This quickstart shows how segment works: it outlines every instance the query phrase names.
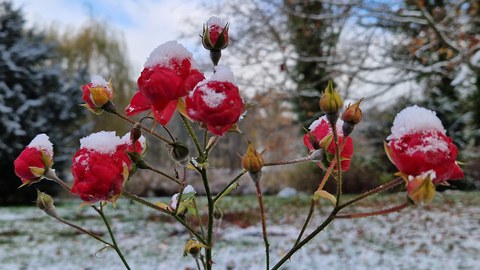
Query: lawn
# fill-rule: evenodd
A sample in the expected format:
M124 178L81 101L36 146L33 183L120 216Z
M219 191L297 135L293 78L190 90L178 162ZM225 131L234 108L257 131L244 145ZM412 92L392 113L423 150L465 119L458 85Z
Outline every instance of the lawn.
M407 208L401 212L379 217L337 220L289 261L281 269L480 269L480 206L478 202L479 192L466 193L449 191L438 195L430 205ZM0 207L0 253L1 269L124 269L114 250L103 250L100 243L52 219L34 207ZM113 224L119 244L133 269L195 269L195 263L191 258L182 256L184 246L189 234L170 218L134 204L126 200L119 200L116 210L108 206L106 211ZM217 220L217 234L214 257L216 269L264 269L264 249L255 196L224 198L221 204L224 215L222 220ZM293 244L308 209L309 197L305 196L286 198L266 197L267 218L272 261L276 262ZM94 211L88 207L80 207L80 201L69 200L57 203L57 208L61 216L107 238L106 230ZM359 204L345 212L361 212L389 206L403 199L403 193L375 197ZM313 230L326 216L331 207L324 201L316 212L307 232ZM157 198L151 200L168 202L169 198Z

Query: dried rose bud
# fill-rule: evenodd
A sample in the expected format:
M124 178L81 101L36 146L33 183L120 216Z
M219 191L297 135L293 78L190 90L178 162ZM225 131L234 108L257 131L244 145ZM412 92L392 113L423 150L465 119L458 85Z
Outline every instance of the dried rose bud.
M263 158L261 154L257 152L250 142L249 141L248 146L248 147L246 152L242 158L242 165L244 169L251 173L256 173L261 171L263 166L264 162Z

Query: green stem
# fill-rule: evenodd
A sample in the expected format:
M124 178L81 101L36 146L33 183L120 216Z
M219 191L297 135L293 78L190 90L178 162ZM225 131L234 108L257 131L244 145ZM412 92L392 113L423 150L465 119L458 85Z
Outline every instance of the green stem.
M206 194L208 206L208 218L207 235L207 239L206 256L206 260L207 270L211 270L212 268L213 260L212 262L213 234L213 226L214 216L213 218L214 210L214 202L211 193L208 181L207 172L206 174L206 169L203 168L200 170Z
M106 226L113 244L112 246L117 253L126 268L126 269L130 270L131 269L127 262L118 245L115 238L114 234L108 221L103 211L102 203L101 205L100 203L100 208L95 207L97 206L92 205L92 208L99 213L105 225Z
M194 257L194 259L196 263L197 269L200 270L201 270L201 269L198 257Z
M292 248L289 252L282 257L278 263L274 265L275 266L271 269L274 270L279 269L291 256L306 244L322 231L328 225L335 219L335 217L336 213L340 210L338 208L334 208L331 213L323 223L319 226L310 234L303 240L293 247Z
M208 244L204 239L202 236L197 233L182 219L169 210L162 208L140 197L125 191L122 191L122 196L135 202L143 205L153 209L167 214L173 217L174 218L180 223L202 243L208 246Z
M104 240L98 236L81 227L66 220L62 218L58 217L52 216L53 217L59 221L78 230L79 231L86 234L99 241L105 244L105 245L113 247L114 246L110 243Z
M342 181L341 160L341 154L338 139L336 124L331 124L334 141L335 147L335 154L337 162L337 186L336 201L336 205L334 206L338 207L340 203L340 198L342 191Z
M189 121L184 115L180 114L182 121L188 132L191 138L194 143L200 158L204 159L204 155L197 137L194 132L189 122Z
M361 213L357 213L341 215L338 215L334 218L350 219L368 217L374 216L383 215L395 212L397 212L411 205L409 202L407 202L393 207L377 211Z
M174 182L178 185L182 186L182 185L179 180L174 177L167 174L161 171L150 166L147 166L146 169L147 169L163 176Z
M314 211L315 203L316 203L314 199L312 197L310 208L306 219L299 234L295 243L294 246L298 245L301 240L302 237L309 223Z
M213 200L214 203L216 203L219 199L223 197L225 192L226 192L231 185L232 185L240 178L245 174L248 172L245 170L243 170L232 180L217 194Z
M266 262L266 269L269 270L270 257L269 254L269 247L270 245L268 241L267 232L266 221L264 209L263 200L263 196L259 182L255 182L259 207L261 217L262 227L262 231L265 248Z
M193 201L196 214L196 216L198 220L202 235L203 239L205 236L205 232L203 224L200 213L198 207L198 206L195 200Z

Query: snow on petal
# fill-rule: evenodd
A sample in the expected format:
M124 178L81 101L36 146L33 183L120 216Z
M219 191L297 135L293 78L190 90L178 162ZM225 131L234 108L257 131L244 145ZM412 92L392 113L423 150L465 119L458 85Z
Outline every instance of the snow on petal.
M437 117L435 112L419 106L415 105L406 108L399 112L395 118L391 130L392 134L387 137L387 140L397 139L407 134L423 131L428 131L435 130L443 134L446 134L446 130L444 128L439 118Z
M49 141L49 137L46 134L42 133L43 134L38 134L30 143L28 146L29 147L46 151L47 154L51 157L53 157L53 144Z
M160 45L151 52L144 65L144 67L153 67L158 65L166 67L169 67L171 59L176 59L181 60L186 59L190 59L192 64L192 68L196 67L196 63L193 61L193 57L192 53L188 51L185 47L173 39L172 41L167 42Z
M93 150L100 153L107 154L111 154L115 152L118 145L124 144L124 140L116 135L115 131L110 132L104 131L99 131L101 132L94 133L81 139L80 140L81 147L79 148L84 148Z

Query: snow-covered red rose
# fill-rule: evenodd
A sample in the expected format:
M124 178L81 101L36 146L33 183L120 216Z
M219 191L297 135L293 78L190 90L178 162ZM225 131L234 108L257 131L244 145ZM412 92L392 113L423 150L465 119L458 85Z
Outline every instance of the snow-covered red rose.
M204 47L208 50L220 50L225 49L228 45L229 41L228 32L228 23L220 18L213 16L208 19L206 24L204 25L202 42Z
M335 156L335 144L333 138L333 134L331 126L328 121L326 116L322 116L311 124L309 128L309 134L304 135L304 143L310 151L321 149L323 150L326 156L326 163L319 162L317 163L320 167L325 169L334 158ZM354 151L352 137L347 137L345 144L341 152L341 170L346 171L349 169L350 161ZM343 121L339 118L336 123L336 128L339 142L339 146L343 144L344 138L342 130Z
M121 138L115 135L115 132L108 132L102 131L90 135L80 140L81 146L73 158L71 167L74 180L74 184L71 191L87 203L94 203L100 201L110 201L114 202L121 193L124 183L128 178L133 165L126 151L132 151L142 153L145 146L145 142L143 137L136 142L135 147L130 143L130 135L128 134Z
M427 183L419 183L419 176L424 174L425 181L431 181L435 185L441 184L448 180L462 179L464 176L456 161L458 150L450 137L446 136L446 132L439 118L437 117L435 112L415 105L404 109L396 116L391 129L392 134L388 136L385 145L385 149L389 158L396 166L405 180L408 188L410 181L415 180L415 187L428 187ZM410 183L409 194L413 193L415 190ZM425 192L433 192L430 190L425 190Z
M221 136L231 128L239 120L244 108L244 103L239 93L239 89L235 84L233 74L227 66L217 66L216 71L210 79L206 79L199 83L194 89L186 98L186 111L188 116L192 119L203 123L207 125L209 131L216 135Z
M98 75L94 75L91 79L91 82L82 86L83 95L82 96L82 100L86 102L85 106L93 112L99 114L103 112L102 107L113 98L113 89L111 83L107 81Z
M144 68L137 82L139 91L133 97L126 109L126 115L131 116L151 109L157 121L164 125L168 123L176 109L180 98L184 97L194 88L196 84L204 79L203 74L199 72L196 64L191 53L184 47L175 41L169 41L159 46L153 50L144 65Z
M53 146L46 134L38 134L30 143L20 154L14 162L14 170L16 175L20 178L24 185L34 183L39 181L45 177L45 173L50 169L53 163Z

